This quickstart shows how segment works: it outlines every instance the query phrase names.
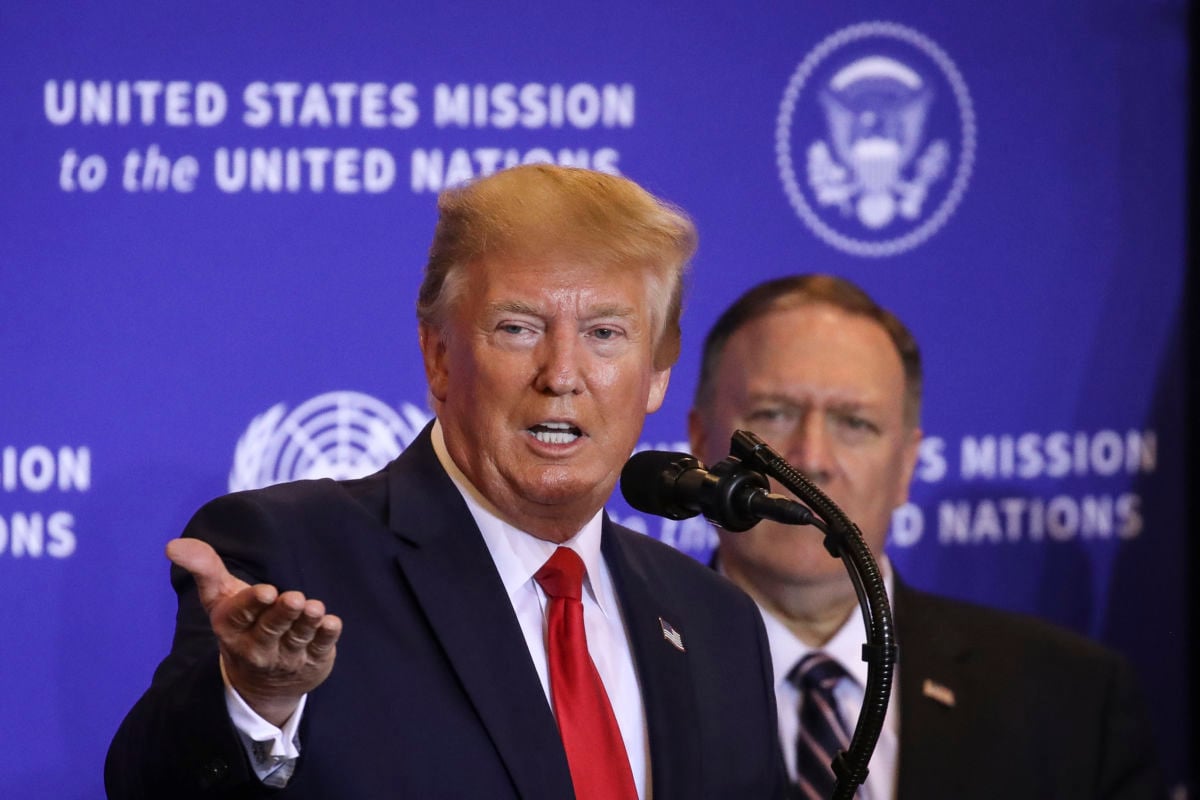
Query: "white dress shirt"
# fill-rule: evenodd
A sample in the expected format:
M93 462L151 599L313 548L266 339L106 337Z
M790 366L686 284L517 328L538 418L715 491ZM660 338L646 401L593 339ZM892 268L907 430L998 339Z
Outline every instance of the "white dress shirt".
M650 800L648 735L641 693L628 636L610 573L600 551L602 509L575 535L561 544L578 553L586 568L583 592L584 621L589 652L606 690L624 742L638 794L642 800ZM551 705L546 635L547 596L532 577L560 545L534 537L503 521L448 455L439 422L432 429L432 443L438 459L462 495L480 531L511 602L547 700ZM298 729L304 701L281 730L254 713L226 681L226 704L260 779L272 785L285 785L299 753Z
M812 648L794 635L782 621L760 606L771 652L780 735L785 763L791 780L796 781L796 741L799 731L800 690L787 680L788 674L803 657L818 649L837 661L850 674L836 685L834 691L839 715L853 733L864 698L868 667L862 656L862 646L866 641L866 629L861 613L856 609L830 640L822 648ZM898 689L899 671L897 666L893 673L893 687L885 722L869 764L869 775L856 796L861 800L894 800L896 789L899 731ZM892 574L885 556L879 558L889 602L892 595Z

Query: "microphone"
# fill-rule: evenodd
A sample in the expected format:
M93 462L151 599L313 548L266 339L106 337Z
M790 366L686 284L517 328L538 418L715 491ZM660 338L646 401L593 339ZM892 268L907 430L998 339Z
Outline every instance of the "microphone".
M662 451L643 451L634 454L622 470L620 482L622 493L629 505L639 511L678 520L702 514L711 522L729 531L738 532L747 530L763 519L799 525L816 523L813 513L804 505L769 491L767 478L733 458L727 458L709 469L701 462L688 454Z

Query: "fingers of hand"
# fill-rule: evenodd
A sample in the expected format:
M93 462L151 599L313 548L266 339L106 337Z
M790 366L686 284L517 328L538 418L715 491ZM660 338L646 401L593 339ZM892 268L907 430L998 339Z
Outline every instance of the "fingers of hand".
M259 663L271 652L277 652L285 657L306 655L319 660L332 649L341 631L341 619L326 614L324 605L320 600L308 599L298 591L278 593L274 586L260 584L241 591L231 602L226 617L228 634L246 638L257 653L252 655L242 648L234 648L246 653L252 662Z
M333 652L342 630L342 620L334 615L325 615L315 630L314 636L308 645L308 651L311 657L316 660L322 660L330 657Z
M301 614L305 604L304 594L290 590L277 596L271 604L264 608L251 632L260 643L268 645L279 641L284 634L289 631Z
M317 600L310 599L303 602L300 612L287 629L280 634L280 647L291 652L298 652L304 650L313 639L319 626L325 615L324 604Z
M234 635L254 631L265 613L274 606L279 599L279 592L272 586L265 583L246 587L232 596L227 598L211 611L211 617L214 629L221 635L224 631Z

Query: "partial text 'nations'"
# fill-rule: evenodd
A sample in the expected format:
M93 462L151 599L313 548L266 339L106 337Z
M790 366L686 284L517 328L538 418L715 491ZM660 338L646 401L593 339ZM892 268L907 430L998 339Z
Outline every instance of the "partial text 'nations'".
M89 448L63 446L56 449L41 444L22 448L7 446L0 450L0 498L21 498L6 510L0 510L0 556L39 558L45 556L62 559L70 556L76 551L75 516L72 511L54 507L59 503L48 503L47 498L88 492L91 487L91 453Z

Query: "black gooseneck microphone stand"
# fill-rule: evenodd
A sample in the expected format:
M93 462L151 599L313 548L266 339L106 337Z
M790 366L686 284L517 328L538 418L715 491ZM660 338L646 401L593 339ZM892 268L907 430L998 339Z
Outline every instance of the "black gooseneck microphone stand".
M832 800L852 800L857 789L866 779L869 761L883 726L893 681L893 673L897 654L891 610L879 568L858 528L823 492L753 433L740 430L732 435L731 456L749 469L762 472L776 479L814 512L812 524L825 534L824 546L833 557L842 559L856 592L866 627L868 641L863 645L862 658L869 665L864 700L849 749L834 758L832 767L837 780Z

